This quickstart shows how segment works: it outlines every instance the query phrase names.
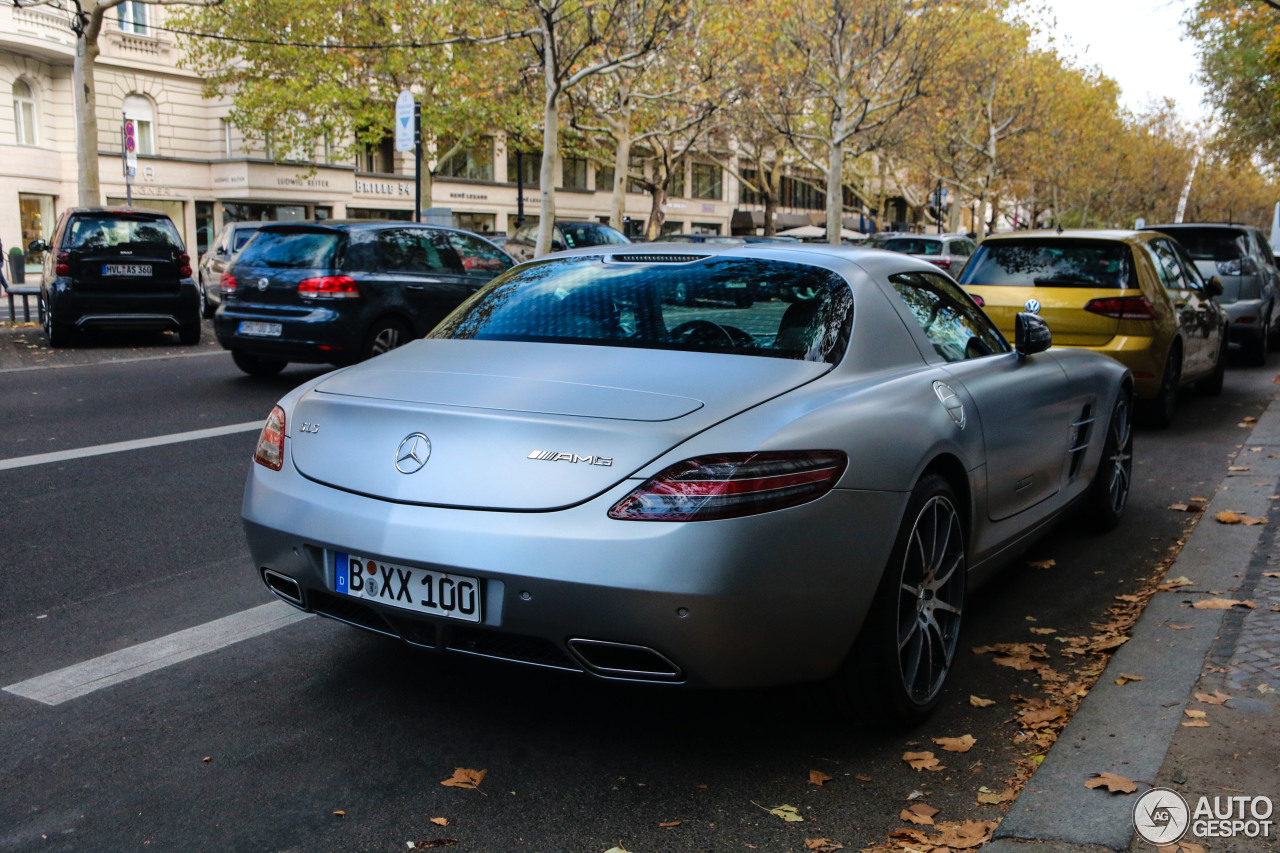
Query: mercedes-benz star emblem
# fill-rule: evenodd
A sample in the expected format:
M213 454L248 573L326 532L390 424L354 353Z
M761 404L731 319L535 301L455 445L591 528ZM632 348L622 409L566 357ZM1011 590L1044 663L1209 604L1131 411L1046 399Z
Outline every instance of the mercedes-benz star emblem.
M1038 314L1042 307L1040 302L1036 299L1033 298L1026 301L1024 307L1026 311L1034 314Z
M260 278L257 282L257 289L260 291L265 291L269 284L269 280L266 278Z
M431 452L431 442L425 434L419 433L413 433L402 440L396 452L395 463L397 470L404 474L412 474L422 469L429 459Z

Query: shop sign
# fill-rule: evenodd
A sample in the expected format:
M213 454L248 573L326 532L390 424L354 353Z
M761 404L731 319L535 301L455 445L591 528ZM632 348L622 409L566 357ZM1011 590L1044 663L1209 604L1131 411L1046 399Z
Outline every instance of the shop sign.
M449 193L449 198L453 199L474 200L487 200L489 195L481 193L455 192Z
M379 195L396 195L413 196L413 185L403 182L375 181L369 181L358 178L355 181L355 192Z
M320 188L329 188L329 181L326 179L319 178L277 177L277 186Z

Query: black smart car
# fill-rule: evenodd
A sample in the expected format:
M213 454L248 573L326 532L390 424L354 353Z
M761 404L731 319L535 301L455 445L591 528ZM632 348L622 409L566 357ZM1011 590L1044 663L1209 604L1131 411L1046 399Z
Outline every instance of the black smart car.
M201 297L184 245L171 219L164 212L135 208L69 208L61 214L49 245L37 240L29 249L45 252L40 298L44 328L51 347L67 346L78 331L95 328L176 331L183 345L197 344L201 334Z
M221 277L221 305L214 316L217 341L231 352L238 367L253 376L277 374L289 362L348 364L374 356L423 335L486 282L515 263L507 254L480 237L455 229L401 222L327 220L320 223L264 224Z

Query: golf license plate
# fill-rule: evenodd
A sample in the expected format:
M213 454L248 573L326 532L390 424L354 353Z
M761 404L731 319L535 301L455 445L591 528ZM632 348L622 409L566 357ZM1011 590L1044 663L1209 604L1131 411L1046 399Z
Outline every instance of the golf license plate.
M239 334L249 336L278 337L282 335L282 324L278 323L261 322L253 321L240 321L238 328Z
M150 277L153 273L153 269L152 265L146 264L103 264L102 276Z
M337 593L393 606L407 610L479 623L481 616L480 581L474 578L400 566L352 554L336 552L335 589Z

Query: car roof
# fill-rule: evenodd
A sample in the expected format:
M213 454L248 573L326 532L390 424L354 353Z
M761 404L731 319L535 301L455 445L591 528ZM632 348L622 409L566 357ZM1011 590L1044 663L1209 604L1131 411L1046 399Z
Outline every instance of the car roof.
M278 230L296 228L308 230L330 230L334 232L342 232L354 230L381 230L389 228L414 228L453 231L475 236L474 232L448 226L397 220L331 219L284 222L279 221L255 223L259 230Z
M1143 226L1143 230L1153 230L1166 231L1194 229L1250 230L1254 231L1258 230L1256 227L1240 223L1207 223L1185 222Z
M155 209L124 206L87 206L69 208L65 211L67 215L91 214L96 215L105 214L118 215L123 214L156 217L170 218L168 213Z
M1149 231L1118 229L1072 229L1063 231L1051 230L1026 230L1007 232L987 236L982 243L1012 241L1030 239L1051 241L1062 240L1079 240L1086 239L1127 243L1132 244L1145 244L1158 235Z

